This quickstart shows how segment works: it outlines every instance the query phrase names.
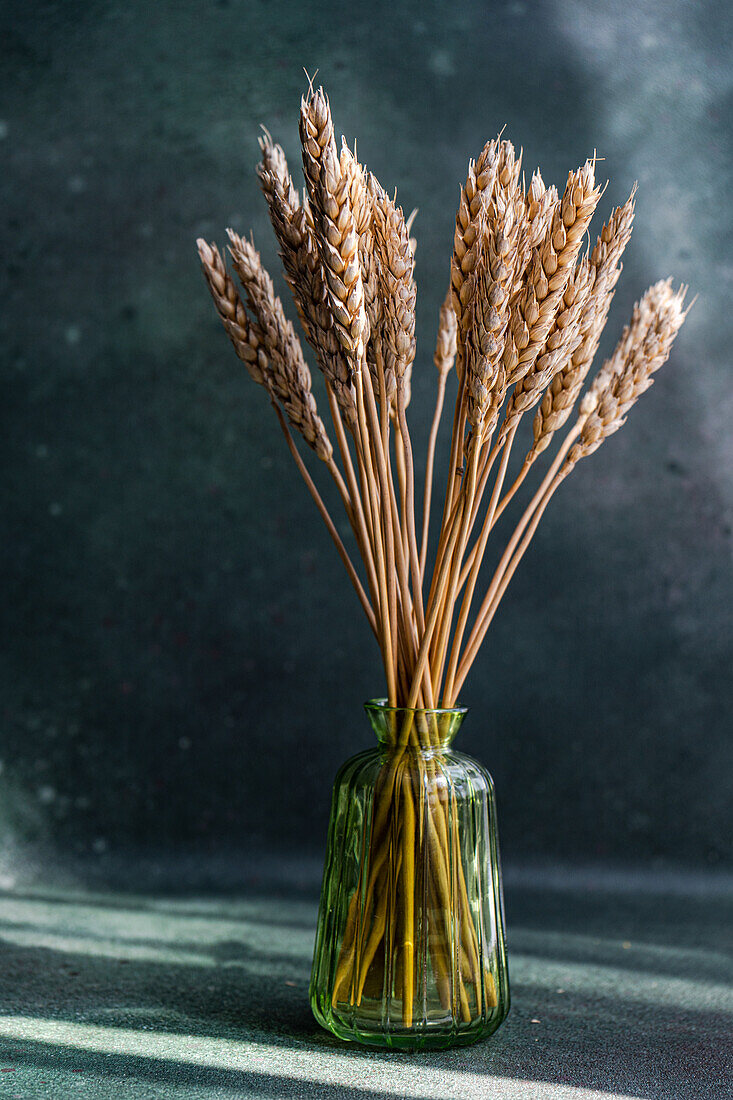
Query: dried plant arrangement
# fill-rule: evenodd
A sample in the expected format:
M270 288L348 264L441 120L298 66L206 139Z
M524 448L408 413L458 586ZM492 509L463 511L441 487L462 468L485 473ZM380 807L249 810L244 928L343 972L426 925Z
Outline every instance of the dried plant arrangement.
M419 486L407 416L416 351L414 256L411 221L344 141L338 146L325 92L310 87L301 102L300 125L305 191L299 194L282 149L264 131L258 172L300 324L324 379L330 427L320 418L302 346L253 244L229 229L229 253L240 291L215 244L197 241L205 278L236 354L270 399L291 455L328 529L381 651L387 691L379 716L386 747L357 823L351 885L325 888L314 970L316 1016L339 1035L392 1045L420 1045L414 1034L429 1035L433 1019L450 1021L450 1041L468 1041L498 1025L508 1007L505 970L487 948L501 932L496 906L487 932L456 801L458 787L440 771L461 692L495 613L551 499L576 466L624 424L627 414L665 362L684 317L685 288L658 281L641 297L614 351L587 385L632 229L636 191L609 216L593 243L588 231L602 192L595 179L595 158L569 173L562 194L536 171L526 187L520 157L505 136L489 140L469 168L457 211L448 291L441 307L434 356L438 388L422 482ZM447 478L438 531L431 541L436 443L450 380L456 387ZM496 524L541 464L545 464L489 579L481 568ZM333 481L353 534L347 547L313 478L320 464ZM531 446L510 475L510 463L522 420L531 420ZM332 822L331 848L352 834Z

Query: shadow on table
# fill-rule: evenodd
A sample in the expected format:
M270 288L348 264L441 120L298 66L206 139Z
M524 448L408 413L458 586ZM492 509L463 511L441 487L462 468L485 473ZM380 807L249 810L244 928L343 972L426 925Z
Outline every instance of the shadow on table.
M441 1071L489 1078L502 1078L597 1089L652 1100L686 1095L713 1100L725 1095L733 1017L725 999L718 997L729 961L722 945L728 903L708 907L703 944L694 930L695 949L678 948L686 939L679 923L673 941L664 943L664 924L675 914L657 901L657 918L627 900L625 928L633 927L641 938L627 949L621 942L614 900L567 896L564 903L539 891L508 897L514 953L512 1014L499 1033L487 1042L465 1050L408 1055L344 1045L319 1029L310 1014L307 993L314 911L299 900L209 902L193 899L159 905L156 899L89 899L11 895L0 900L0 941L5 962L1 1017L10 1022L0 1038L3 1056L13 1064L173 1083L188 1079L240 1095L384 1096L352 1082L344 1066L389 1074L389 1064L409 1062L415 1071L413 1096L420 1096L420 1075L433 1082ZM149 1054L108 1052L54 1042L54 1028L62 1021L114 1034L122 1029L149 1040ZM207 1052L217 1050L208 1040L225 1042L242 1057L259 1048L274 1073L206 1064ZM335 1054L344 1078L337 1086L301 1079L298 1058L308 1051L316 1062ZM186 1055L189 1036L206 1041L201 1061ZM160 1058L155 1045L165 1037L171 1057ZM34 1037L46 1025L50 1042L36 1042ZM557 985L564 968L569 977L566 989Z
M59 1071L76 1074L80 1072L91 1078L112 1081L116 1079L129 1082L131 1078L157 1085L185 1087L195 1081L197 1089L208 1088L218 1096L229 1092L236 1097L303 1097L309 1083L299 1079L254 1071L221 1069L192 1064L188 1062L135 1055L116 1055L75 1051L71 1046L3 1040L1 1053L5 1062L15 1068L25 1066L55 1074ZM348 1095L351 1090L340 1084L333 1085L317 1082L318 1096L328 1100ZM356 1092L361 1100L383 1100L384 1092L358 1088Z

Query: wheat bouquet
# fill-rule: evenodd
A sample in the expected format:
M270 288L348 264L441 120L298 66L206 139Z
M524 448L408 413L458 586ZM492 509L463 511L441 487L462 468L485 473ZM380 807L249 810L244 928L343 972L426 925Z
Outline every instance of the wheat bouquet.
M201 263L218 312L238 357L269 398L293 458L335 543L382 654L388 706L395 716L395 749L376 786L358 882L347 911L331 986L332 1003L359 1004L378 966L377 985L396 951L394 976L405 1028L413 1019L415 920L415 821L424 819L431 852L426 894L434 908L448 908L451 891L465 900L459 931L432 934L427 950L442 1004L453 998L456 1020L490 1007L496 984L483 969L460 862L452 858L450 801L444 794L426 802L418 780L402 783L400 757L412 745L438 743L438 708L453 709L504 593L554 493L576 466L614 433L667 358L684 316L685 290L659 281L640 300L614 351L583 390L598 347L633 225L634 195L612 212L595 240L584 247L602 189L595 183L595 158L569 173L562 195L536 171L526 187L519 156L507 138L490 139L468 169L457 212L449 288L440 314L434 358L438 386L419 507L416 498L416 471L407 416L415 351L415 242L402 210L346 144L336 142L328 98L311 87L301 102L300 125L305 192L299 195L281 148L264 131L258 172L301 326L323 376L332 430L319 415L301 344L252 243L228 230L231 259L243 296L215 245L198 240ZM453 376L456 390L446 487L437 537L430 538L434 458L447 384ZM546 463L489 580L480 570L494 526L543 458ZM348 550L295 440L299 435L333 482L354 536ZM510 462L520 423L531 418L530 448L510 474ZM544 454L572 417L572 423L549 460ZM451 977L450 951L458 951L457 976ZM458 882L448 881L456 861Z

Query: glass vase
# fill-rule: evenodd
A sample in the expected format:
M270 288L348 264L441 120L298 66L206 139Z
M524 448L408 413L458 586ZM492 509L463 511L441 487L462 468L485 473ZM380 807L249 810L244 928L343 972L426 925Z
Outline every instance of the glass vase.
M365 705L379 744L344 763L335 780L310 988L311 1005L317 1021L338 1037L371 1045L410 1049L440 1048L471 1043L496 1031L509 1010L509 987L504 932L504 914L493 783L486 769L450 747L467 711L463 708L423 710L389 707L377 699Z

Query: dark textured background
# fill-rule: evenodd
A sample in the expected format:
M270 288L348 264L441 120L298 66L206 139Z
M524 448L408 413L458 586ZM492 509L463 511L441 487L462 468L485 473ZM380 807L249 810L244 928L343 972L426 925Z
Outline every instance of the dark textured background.
M331 778L343 758L371 742L360 701L382 690L379 659L340 564L292 467L268 404L240 370L215 316L198 268L194 240L201 233L222 243L225 225L253 232L267 264L276 269L275 250L255 177L258 124L266 122L297 168L297 114L304 67L321 72L338 125L408 210L417 204L418 348L410 422L421 454L433 403L432 341L447 276L456 201L468 160L501 125L552 183L597 149L611 183L599 209L604 215L639 180L637 224L609 325L608 348L645 285L670 273L700 295L667 367L624 429L564 485L518 574L463 695L473 710L460 741L493 771L498 788L505 857L545 855L716 863L731 862L731 310L731 10L727 3L596 2L426 3L105 2L6 0L0 7L2 273L2 725L0 813L5 878L54 856L90 855L101 864L130 849L219 851L262 845L320 848L324 836Z

